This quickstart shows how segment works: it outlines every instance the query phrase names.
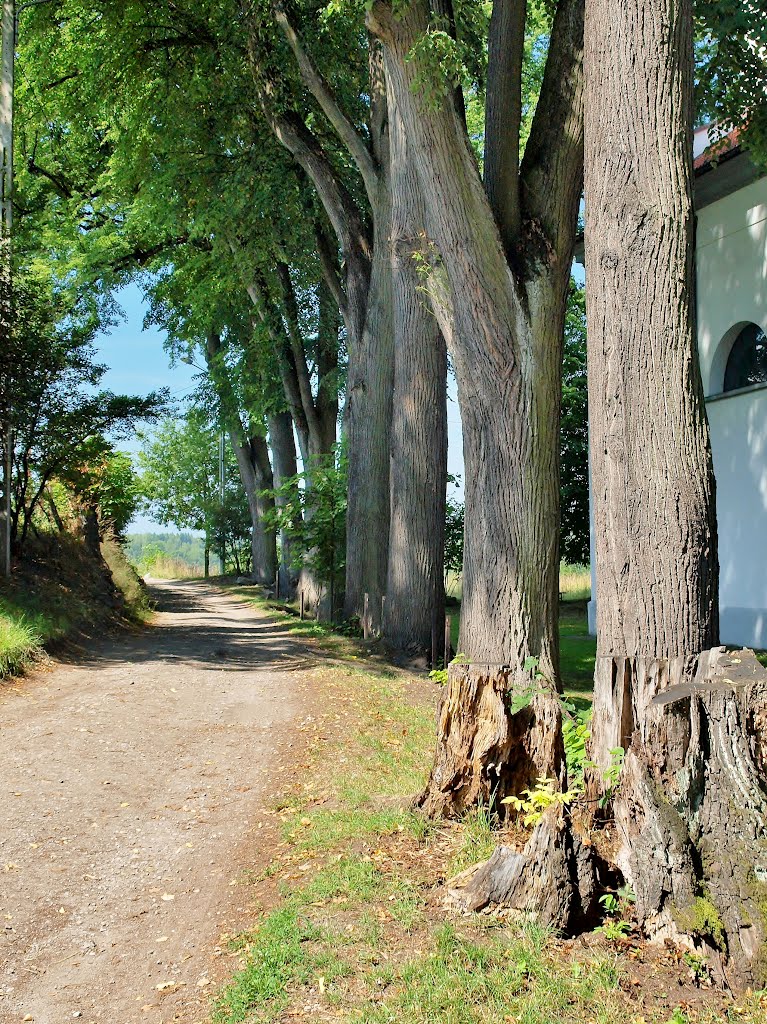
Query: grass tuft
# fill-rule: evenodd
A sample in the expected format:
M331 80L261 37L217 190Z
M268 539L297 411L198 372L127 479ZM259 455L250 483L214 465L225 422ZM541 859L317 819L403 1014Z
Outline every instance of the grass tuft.
M42 639L38 631L22 617L15 620L5 615L0 615L0 679L21 672L42 654Z

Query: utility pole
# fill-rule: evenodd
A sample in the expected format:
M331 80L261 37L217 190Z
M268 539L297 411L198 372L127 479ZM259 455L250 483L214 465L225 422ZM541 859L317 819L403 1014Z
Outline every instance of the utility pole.
M2 53L0 66L0 359L10 359L10 338L12 319L11 242L12 226L14 53L15 47L15 0L2 0ZM7 392L9 373L0 372L0 430L2 449L2 495L0 499L0 571L6 578L10 576L11 566L10 540L11 536L11 503L10 499L12 464L12 434L10 418L10 396Z

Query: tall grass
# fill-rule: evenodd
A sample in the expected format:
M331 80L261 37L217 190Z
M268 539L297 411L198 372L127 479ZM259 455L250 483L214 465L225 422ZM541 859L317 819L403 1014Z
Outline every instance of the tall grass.
M40 655L42 651L40 634L27 622L23 619L14 620L4 615L0 615L0 679L23 670L31 662Z
M180 558L161 554L153 556L150 560L141 560L138 565L138 572L159 579L195 579L204 577L204 571L202 565L191 564Z
M564 601L576 601L589 600L591 596L591 578L590 567L586 564L570 564L564 561L560 565L559 590ZM460 603L462 596L462 580L460 574L449 573L446 579L446 596L456 602Z
M122 544L113 537L106 535L101 546L101 553L110 571L114 583L125 602L123 610L127 617L140 622L147 621L153 610L153 604L145 585L128 559Z
M590 600L591 595L591 579L590 566L583 564L569 564L563 561L560 565L560 576L559 589L564 601Z

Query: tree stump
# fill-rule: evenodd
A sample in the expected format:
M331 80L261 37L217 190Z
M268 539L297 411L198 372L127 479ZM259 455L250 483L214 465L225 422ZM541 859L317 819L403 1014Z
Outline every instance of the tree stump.
M522 851L518 852L507 846L499 846L488 860L463 873L448 883L450 897L465 911L476 911L491 905L504 906L528 915L560 932L571 934L595 923L598 913L597 861L592 847L586 844L565 818L561 808L552 807L544 814Z
M503 798L533 787L538 777L554 779L562 786L564 782L565 767L560 705L554 693L537 692L528 706L512 715L511 704L514 693L533 685L530 677L515 681L510 670L458 664L450 667L448 685L439 710L437 751L429 782L416 802L430 817L454 817L476 804L492 805L501 812Z
M636 893L636 913L643 930L651 937L685 938L720 961L724 978L732 988L760 987L767 982L767 672L749 650L728 654L723 647L703 652L692 680L660 691L641 710L635 706L636 727L625 761L614 805L615 819L623 846L617 857L618 865Z

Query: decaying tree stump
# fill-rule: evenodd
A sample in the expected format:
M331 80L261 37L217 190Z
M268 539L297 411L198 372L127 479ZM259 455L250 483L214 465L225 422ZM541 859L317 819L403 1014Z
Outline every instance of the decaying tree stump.
M613 810L623 846L617 857L619 867L636 892L636 918L650 937L688 937L705 952L720 951L725 980L733 987L762 986L767 980L767 693L767 673L750 650L728 654L723 647L702 653L693 681L660 691L642 708L634 706L636 728L627 753Z
M563 785L565 775L560 706L555 694L543 691L536 693L528 707L512 714L510 708L516 685L510 671L476 665L452 665L446 690L440 707L436 758L427 787L417 802L430 817L451 817L478 803L491 804L500 811L502 799L532 787L538 777L554 779ZM530 685L532 679L527 679L515 689Z
M615 720L633 728L630 736L615 734L628 748L612 806L619 847L609 865L581 835L562 808L550 807L520 852L500 845L489 860L463 873L450 883L451 897L469 912L497 903L530 915L568 934L594 924L606 878L618 870L635 891L637 923L649 938L680 940L708 957L716 976L734 989L767 984L767 673L750 650L729 653L720 647L704 652L696 661L638 664L638 659L617 659L612 674L625 701ZM508 699L496 680L468 670L452 684L441 709L440 724L448 756L439 762L441 793L448 813L476 800L478 786L505 794L525 788L521 783L541 775L561 778L560 732L554 697L543 694L514 716L507 712ZM450 712L458 699L473 714L454 721ZM469 686L471 699L460 688Z
M518 852L506 846L497 847L490 859L464 872L449 883L450 897L466 911L476 911L494 904L512 908L564 933L572 933L594 924L598 914L599 887L597 883L597 861L593 847L587 844L565 819L562 808L550 807L536 827L523 850Z

